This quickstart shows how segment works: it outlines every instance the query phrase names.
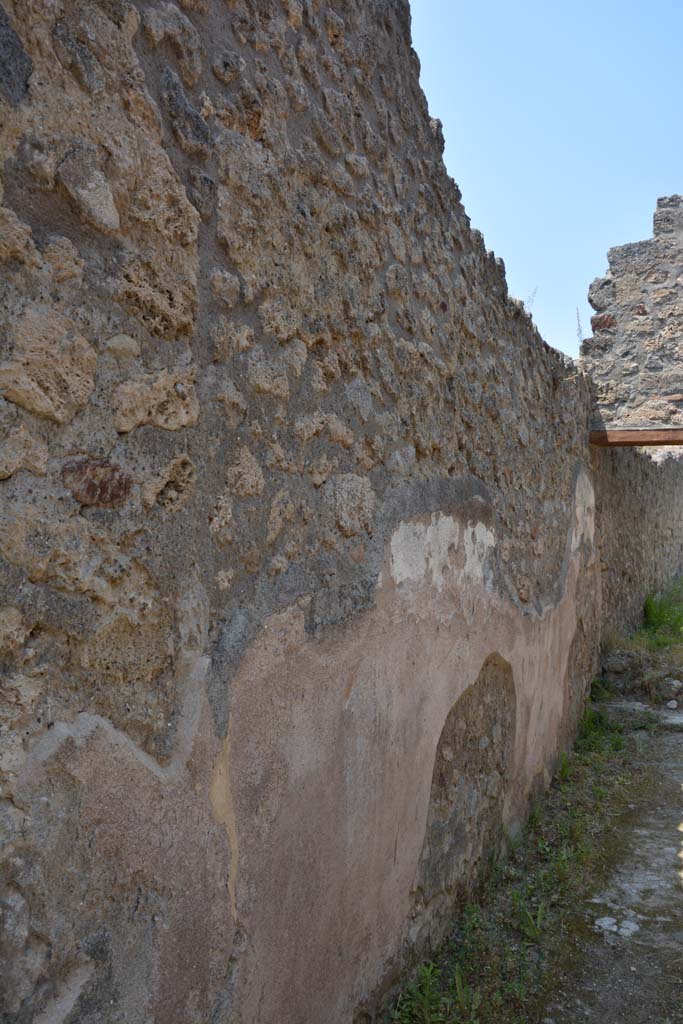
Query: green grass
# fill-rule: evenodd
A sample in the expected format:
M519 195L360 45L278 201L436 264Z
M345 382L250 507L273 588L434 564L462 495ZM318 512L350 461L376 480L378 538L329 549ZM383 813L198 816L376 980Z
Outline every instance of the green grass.
M450 938L430 961L419 966L415 979L402 993L388 1019L393 1024L529 1024L542 1004L544 993L553 988L573 946L567 941L574 907L605 870L607 844L614 833L614 818L625 809L642 781L642 772L631 762L621 728L612 724L600 707L592 705L584 713L573 753L560 756L556 777L546 799L535 803L523 832L507 843L507 858L499 858L484 886L481 901L464 907L456 918Z
M593 703L602 702L610 699L613 695L613 694L605 680L599 677L594 679L591 686L590 698Z
M441 973L438 967L432 962L419 966L416 979L401 996L392 1019L396 1024L442 1024L447 1019L444 1015L448 1008L444 1004L444 996L441 990Z
M632 641L650 650L655 650L683 642L683 578L661 595L650 594L645 600L643 626L634 634Z

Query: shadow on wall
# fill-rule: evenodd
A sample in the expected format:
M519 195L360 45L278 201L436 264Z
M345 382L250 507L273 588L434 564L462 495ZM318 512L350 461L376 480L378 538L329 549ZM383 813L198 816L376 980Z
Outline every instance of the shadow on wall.
M452 706L441 733L435 757L426 832L418 870L415 915L419 923L417 947L433 946L442 941L449 926L450 916L447 910L460 897L464 898L481 875L485 862L499 851L502 837L505 796L511 775L516 723L516 696L511 666L499 654L492 654L485 661L476 680Z

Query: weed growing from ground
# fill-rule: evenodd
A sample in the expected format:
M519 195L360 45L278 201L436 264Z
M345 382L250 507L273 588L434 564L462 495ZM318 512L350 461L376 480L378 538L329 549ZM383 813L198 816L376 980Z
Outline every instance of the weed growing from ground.
M602 678L595 678L592 683L590 693L591 701L595 703L606 701L610 699L613 695L607 683Z
M645 601L643 626L631 638L635 646L642 646L651 651L683 642L683 579L676 582L669 590L659 595L648 595Z
M441 971L434 963L426 963L419 967L416 979L399 998L394 1015L391 1019L397 1024L442 1024L447 1019L444 1015L447 1009L441 989Z

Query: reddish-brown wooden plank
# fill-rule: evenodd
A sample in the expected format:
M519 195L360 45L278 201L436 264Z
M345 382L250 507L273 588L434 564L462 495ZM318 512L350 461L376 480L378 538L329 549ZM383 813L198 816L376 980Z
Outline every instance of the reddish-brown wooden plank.
M620 429L592 430L590 436L590 444L597 446L644 446L683 445L683 428L643 428L641 429Z

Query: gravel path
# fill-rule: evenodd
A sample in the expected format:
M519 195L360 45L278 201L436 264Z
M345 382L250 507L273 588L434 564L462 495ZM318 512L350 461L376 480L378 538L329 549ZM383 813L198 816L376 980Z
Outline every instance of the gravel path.
M642 732L633 735L643 761L655 770L657 783L646 805L634 807L617 823L608 854L610 871L600 890L578 907L571 926L566 965L555 994L542 1015L543 1024L580 1024L587 1021L602 1024L683 1024L683 732L675 716L661 713L662 730L652 736ZM623 703L613 706L613 712L625 720L636 706Z

